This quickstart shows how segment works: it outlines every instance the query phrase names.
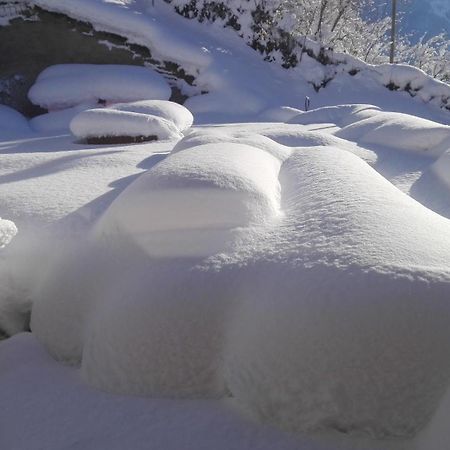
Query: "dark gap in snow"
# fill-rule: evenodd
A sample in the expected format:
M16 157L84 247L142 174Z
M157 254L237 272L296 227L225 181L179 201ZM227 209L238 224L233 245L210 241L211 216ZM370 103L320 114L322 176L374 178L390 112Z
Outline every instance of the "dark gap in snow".
M136 143L140 143L149 141L153 141L157 140L157 136L154 135L150 136L115 136L93 137L89 138L79 143L86 143L92 145L112 145L119 144Z

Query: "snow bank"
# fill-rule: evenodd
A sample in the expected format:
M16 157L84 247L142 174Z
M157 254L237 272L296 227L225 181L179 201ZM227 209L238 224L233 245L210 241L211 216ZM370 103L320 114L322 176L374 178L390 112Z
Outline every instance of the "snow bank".
M74 117L70 123L70 129L74 136L80 139L85 139L111 137L136 137L164 139L176 139L181 137L180 133L173 123L163 118L140 113L121 111L108 108L84 110Z
M171 90L164 77L149 68L137 66L112 65L65 64L49 67L40 74L28 94L31 102L49 110L68 108L84 103L90 103L102 100L112 103L119 102L127 102L146 99L156 99L167 100L171 94Z
M441 143L450 137L450 126L442 125L431 121L406 114L381 111L371 117L363 119L346 126L335 134L339 137L364 143L386 146L402 150L416 152L425 153L431 156L439 156L442 152Z
M270 108L262 112L259 116L259 121L274 122L287 122L293 118L298 116L304 112L298 109L286 106L279 106L281 107Z
M376 115L380 108L372 105L360 104L347 104L349 105L328 106L311 110L294 116L286 121L287 123L304 125L324 123L332 123L342 127L372 116Z
M449 288L450 222L403 194L357 156L336 147L314 147L290 149L283 162L269 151L239 143L209 142L176 151L128 186L115 200L98 223L91 240L59 258L36 294L31 323L34 334L58 360L80 364L83 377L91 384L110 391L173 397L222 397L228 390L243 409L257 418L293 431L327 429L373 436L410 436L417 432L433 413L450 376ZM202 135L194 134L184 138L198 144Z
M0 140L14 139L20 136L25 136L30 134L30 128L27 119L21 114L17 111L5 105L0 104Z
M270 154L248 145L227 142L201 145L172 154L128 187L111 206L99 225L97 233L109 235L119 233L137 241L150 254L156 256L202 256L217 253L229 239L228 231L238 227L262 224L278 216L280 191L278 176L281 161Z
M116 104L110 106L111 108L116 110L151 115L161 117L169 121L173 122L181 133L191 127L194 119L192 114L188 109L181 105L170 101L154 100L144 100L142 101L128 103Z
M17 233L17 229L15 225L12 221L6 220L4 220L0 218L0 248L2 248L8 244L13 238Z
M450 279L445 260L450 250L449 223L399 191L356 156L337 148L318 148L295 151L283 166L280 175L285 220L274 236L267 238L248 275L240 289L239 297L242 301L235 310L226 343L226 379L229 389L245 410L262 420L272 422L290 430L312 430L330 428L348 433L364 433L375 437L413 435L426 422L436 407L450 373L448 350L450 307L447 301ZM269 246L279 257L272 265L266 254ZM291 245L281 243L285 238Z

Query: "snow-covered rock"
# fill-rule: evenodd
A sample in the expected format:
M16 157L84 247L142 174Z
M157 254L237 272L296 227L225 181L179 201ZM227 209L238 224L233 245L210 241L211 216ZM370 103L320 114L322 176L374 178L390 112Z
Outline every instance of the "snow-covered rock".
M12 221L6 220L0 218L0 248L2 248L8 244L10 243L10 242L17 233L17 229L15 225Z
M85 103L90 103L102 100L109 103L128 102L146 99L168 100L171 94L171 90L164 77L148 67L116 65L64 64L49 67L40 74L28 94L31 102L49 110L54 110L68 108Z
M85 103L87 104L82 104L69 108L51 112L34 117L30 121L30 125L36 132L46 133L65 132L70 129L70 123L77 114L88 109L95 108L96 105L92 103Z
M192 126L194 118L191 112L185 107L179 104L173 102L161 100L143 100L136 102L124 103L111 105L110 108L121 111L131 112L156 116L161 117L169 121L173 122L180 132L183 132Z
M135 241L151 255L160 257L195 256L205 256L217 253L230 239L229 232L235 228L264 224L280 215L280 188L278 177L281 161L269 153L245 144L224 142L196 146L184 151L172 153L148 173L141 176L118 197L100 222L96 233L110 236L119 233Z
M103 138L108 137L118 137L166 139L179 139L181 135L177 128L172 122L161 117L145 114L133 112L123 111L107 108L101 108L99 109L91 109L83 111L75 116L70 123L70 129L74 136L80 139Z

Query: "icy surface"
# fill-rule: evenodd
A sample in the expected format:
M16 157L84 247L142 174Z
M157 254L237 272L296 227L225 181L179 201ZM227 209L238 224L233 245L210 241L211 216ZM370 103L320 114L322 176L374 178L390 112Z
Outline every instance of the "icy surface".
M38 77L35 83L31 88L28 95L31 102L49 110L55 110L68 108L85 103L95 102L101 100L112 103L117 102L127 102L148 99L156 99L167 100L171 94L171 90L164 77L149 68L137 66L114 65L68 64L52 66L44 70Z
M85 110L81 112L74 117L70 123L70 131L79 139L87 139L95 137L125 136L136 137L154 137L158 139L174 139L182 137L177 127L170 121L161 117L141 113L125 111L108 108L101 108Z

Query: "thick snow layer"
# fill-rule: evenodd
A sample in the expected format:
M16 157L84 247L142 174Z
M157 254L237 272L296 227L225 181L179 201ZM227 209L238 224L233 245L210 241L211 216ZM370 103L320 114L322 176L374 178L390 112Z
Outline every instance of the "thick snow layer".
M431 167L432 171L443 184L449 188L450 188L450 138L447 142L448 147L446 152L441 155L434 163Z
M92 240L58 261L33 304L32 331L56 358L80 364L83 377L96 386L119 392L188 397L222 397L227 388L243 409L252 415L290 430L332 429L378 436L410 436L430 418L450 377L449 338L450 307L447 301L450 281L447 263L450 252L450 223L402 193L358 157L336 147L294 148L277 173L281 160L264 150L239 143L198 145L178 151L138 179L115 200L100 221ZM208 246L205 252L196 251L198 242Z
M1 248L7 245L13 238L17 233L17 229L15 225L12 221L6 220L4 220L0 218L0 248Z
M357 442L337 434L327 437L290 435L268 426L254 423L236 412L232 400L177 400L114 395L93 389L81 382L76 369L63 366L54 361L30 333L22 333L0 344L0 401L3 406L0 410L0 442L5 449L24 450L58 450L79 445L84 450L122 450L126 449L147 450L151 448L169 450L191 449L202 450L364 450L417 450L413 442L382 441L379 445L362 440ZM419 450L441 450L446 447L424 447Z
M85 139L103 137L125 136L130 137L154 137L158 139L173 139L180 138L181 134L176 126L172 122L161 117L141 113L124 111L108 108L101 108L99 109L92 109L83 111L75 116L70 123L70 129L74 136L80 139Z
M67 64L49 67L40 74L28 94L31 102L49 110L69 108L84 103L89 103L103 100L110 103L119 102L126 102L149 99L167 100L171 94L171 90L164 77L147 67L118 65Z
M66 14L73 18L92 23L96 29L115 33L125 37L130 41L148 47L157 60L178 62L189 74L196 76L195 85L185 94L190 95L207 92L207 95L196 95L188 100L186 105L196 116L196 123L232 121L238 116L242 119L260 120L259 115L265 110L282 106L304 109L306 95L310 98L312 107L346 103L372 103L389 110L406 112L448 123L448 113L440 110L449 96L449 86L432 79L417 69L392 66L370 66L347 55L331 55L339 64L326 68L337 71L327 86L316 93L311 83L320 85L323 77L329 76L323 65L305 55L300 66L292 70L284 70L272 63L264 62L259 54L250 48L231 30L221 29L185 19L173 13L173 6L158 1L154 6L147 1L132 1L80 0L76 2L68 0L33 0L33 3L45 9ZM407 90L409 78L418 77L419 72L423 78L424 85L417 91L397 92L386 89L385 84L393 75L402 80L402 85ZM424 104L418 93L429 99L432 106L424 108ZM360 71L354 76L347 75L352 70Z
M446 145L450 139L450 127L432 121L401 113L381 111L378 107L371 105L354 105L350 104L318 108L298 115L290 119L288 123L295 124L310 125L315 123L334 124L342 129L335 131L335 136L351 141L355 141L365 144L372 144L386 146L407 151L423 153L433 156L439 156L450 147Z
M287 123L309 125L309 124L328 123L332 123L342 127L367 118L373 117L381 109L373 105L359 104L350 104L348 105L328 106L311 110L303 113L298 114L286 120Z
M38 132L49 134L60 132L67 132L70 128L70 123L75 116L82 111L96 107L95 103L85 103L69 108L51 112L34 117L30 121L31 128Z
M202 256L216 253L229 239L229 232L235 228L263 224L277 217L280 212L280 186L278 180L280 160L269 153L247 145L227 142L195 146L188 150L172 153L167 158L146 174L141 176L118 197L100 223L97 233L111 236L119 233L136 241L152 256Z
M363 119L346 126L336 133L336 136L346 139L358 141L362 143L380 145L386 145L398 149L414 152L421 152L436 157L443 153L440 144L450 138L450 126L443 125L424 119L401 113L387 112L380 112L368 118Z
M5 105L0 104L0 141L17 138L19 136L26 136L31 134L27 119L21 114L17 111Z
M144 100L142 101L111 105L111 108L116 110L151 115L161 117L169 121L173 122L180 132L183 132L192 126L194 118L192 114L188 109L181 105L170 101L154 100Z

